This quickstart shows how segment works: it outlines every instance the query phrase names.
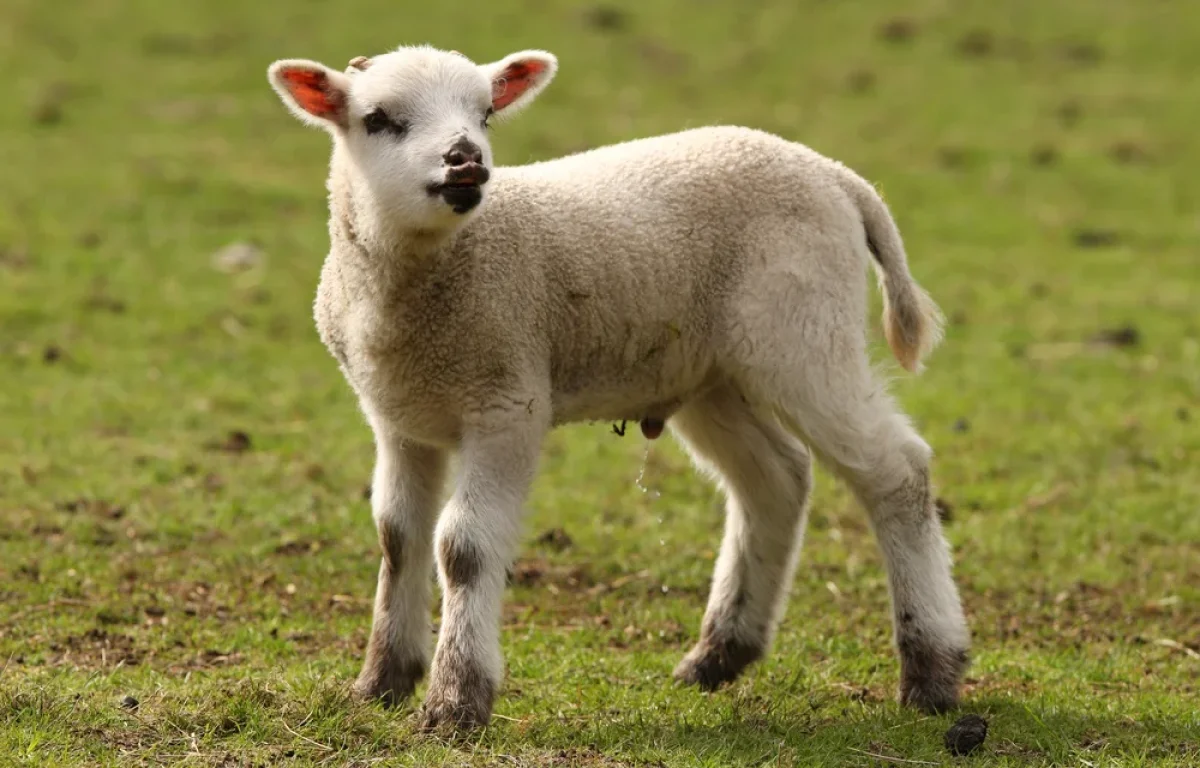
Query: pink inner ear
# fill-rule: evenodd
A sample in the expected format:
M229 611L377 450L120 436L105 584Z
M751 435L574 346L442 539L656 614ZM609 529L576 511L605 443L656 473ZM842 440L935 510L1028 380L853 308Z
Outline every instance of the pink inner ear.
M288 68L281 70L280 74L293 98L305 111L315 116L328 119L336 119L344 107L344 95L331 85L327 73L317 70L302 68Z
M493 81L493 109L498 111L506 107L517 99L535 83L538 77L546 68L546 64L535 60L521 60L510 63Z

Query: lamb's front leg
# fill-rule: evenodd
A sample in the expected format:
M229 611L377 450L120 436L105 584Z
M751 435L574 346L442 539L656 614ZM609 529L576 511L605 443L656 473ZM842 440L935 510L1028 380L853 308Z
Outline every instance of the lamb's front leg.
M354 686L354 693L362 698L381 699L388 704L396 704L410 696L428 666L431 631L430 618L432 547L433 528L446 469L446 458L443 451L376 434L377 458L371 492L372 507L383 555L379 573L371 633L362 670Z
M442 623L423 710L423 726L428 729L446 725L466 729L486 724L491 717L493 702L504 672L499 633L501 601L506 579L506 569L512 560L519 537L521 510L534 472L544 430L540 425L530 424L500 431L468 436L463 445L461 479L437 526L436 545L443 596Z

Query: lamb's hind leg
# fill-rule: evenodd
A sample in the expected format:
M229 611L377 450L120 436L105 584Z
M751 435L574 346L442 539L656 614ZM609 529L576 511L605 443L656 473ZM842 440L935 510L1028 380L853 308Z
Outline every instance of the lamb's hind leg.
M780 416L805 438L817 456L831 465L847 481L867 510L887 568L894 618L895 639L901 662L900 701L928 711L940 712L956 706L960 681L968 662L969 635L951 571L951 559L934 504L928 468L932 452L869 374L865 355L855 355L852 344L839 356L836 341L830 368L810 368L790 387L792 394Z
M353 688L357 696L396 704L409 696L427 668L431 635L430 614L433 527L445 471L446 457L438 450L387 437L380 432L377 436L377 459L372 486L371 501L383 556L380 567L371 632L363 666Z
M685 407L670 421L673 429L687 446L697 463L715 474L727 495L725 532L698 643L675 669L676 678L712 690L733 679L766 651L783 608L802 540L811 480L811 463L805 447L771 420L759 419L733 387L724 387Z

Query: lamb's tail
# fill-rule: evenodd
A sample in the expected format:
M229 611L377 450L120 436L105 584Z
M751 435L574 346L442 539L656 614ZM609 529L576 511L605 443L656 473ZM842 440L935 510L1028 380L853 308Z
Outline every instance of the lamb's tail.
M895 357L905 369L917 373L923 368L921 362L941 340L943 331L943 315L934 301L915 281L909 271L901 235L885 203L873 187L858 175L846 169L841 185L854 201L862 216L868 248L873 257L883 299L883 326L886 339Z

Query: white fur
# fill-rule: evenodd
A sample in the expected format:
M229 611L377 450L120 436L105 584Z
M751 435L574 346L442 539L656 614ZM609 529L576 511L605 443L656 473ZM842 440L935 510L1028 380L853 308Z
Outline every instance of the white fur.
M436 529L446 610L426 706L428 722L486 720L491 694L471 689L469 666L496 685L502 674L498 626L503 574L517 547L520 515L544 434L555 425L585 420L668 419L700 464L716 474L729 497L729 516L701 643L684 665L712 665L712 643L734 641L765 649L778 621L801 541L810 481L809 449L845 477L868 508L887 560L896 612L931 654L965 652L967 633L928 485L929 450L871 372L866 351L866 265L876 265L889 302L884 324L897 358L914 370L938 336L937 309L910 276L898 230L874 189L848 168L801 145L747 128L707 128L635 141L527 166L495 168L482 119L508 65L527 60L538 74L507 108L522 109L551 81L558 64L550 54L531 50L479 67L458 53L408 47L354 65L331 81L344 89L345 115L313 119L277 81L282 62L271 67L272 82L292 111L330 131L334 145L329 179L331 247L314 307L318 329L357 394L380 444L376 516L402 528L404 541L428 547L427 503L393 502L403 484L430 480L396 475L406 463L389 459L389 445L414 445L463 457L457 488ZM491 175L476 209L458 214L428 188L446 178L445 153L456 140L476 144ZM413 575L388 584L412 593L376 607L396 630L380 639L399 657L425 657L418 647L428 599ZM480 570L470 583L451 584L443 547L473 553ZM404 136L366 134L362 119L379 107L408 123ZM917 680L916 703L943 698L935 686L924 692Z

